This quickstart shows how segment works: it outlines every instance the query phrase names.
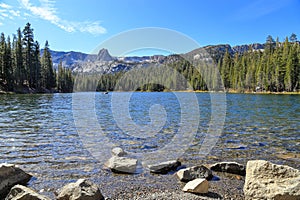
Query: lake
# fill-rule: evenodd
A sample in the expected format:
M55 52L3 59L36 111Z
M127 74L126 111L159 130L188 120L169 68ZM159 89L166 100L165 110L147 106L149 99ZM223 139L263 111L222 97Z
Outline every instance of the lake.
M6 162L16 164L34 175L29 185L36 189L49 188L48 192L52 192L66 183L81 178L89 178L97 182L108 183L112 174L107 170L103 170L102 165L109 156L110 146L120 146L143 161L154 161L159 158L168 159L182 157L186 163L212 163L218 161L237 161L245 164L250 159L264 159L281 164L286 164L300 169L300 95L231 94L217 93L187 93L157 92L147 93L139 92L129 93L117 92L108 94L98 93L54 94L34 95L0 95L0 163ZM140 169L145 179L147 173Z

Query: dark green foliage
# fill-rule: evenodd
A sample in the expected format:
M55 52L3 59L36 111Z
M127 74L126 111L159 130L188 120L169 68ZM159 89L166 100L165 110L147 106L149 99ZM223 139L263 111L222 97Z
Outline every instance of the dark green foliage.
M26 79L28 82L29 87L35 88L34 87L34 82L36 78L35 76L36 76L33 62L34 60L34 39L33 30L30 23L27 23L24 29L23 30L23 54L24 60L23 58L25 69L26 75Z
M14 62L15 66L14 71L15 83L17 86L21 86L23 85L25 80L26 80L26 74L23 60L23 56L22 51L23 53L22 40L22 34L20 28L17 31L17 37L14 41Z
M52 60L49 47L48 41L46 41L43 54L41 61L42 65L42 86L47 89L49 90L53 89L56 85L55 73L54 75L54 73Z
M203 90L218 91L223 90L222 83L227 90L235 90L240 92L247 91L269 91L273 92L294 91L299 91L300 87L300 45L295 34L292 34L289 41L288 36L282 44L277 37L276 43L272 36L268 36L266 42L264 51L253 50L252 48L241 54L237 53L233 56L226 50L224 55L214 55L214 61L216 64L217 68L210 64L205 62L191 63L183 59L183 58L169 64L162 65L148 69L142 68L133 73L119 72L115 74L105 74L100 77L97 88L98 91L126 90L152 91L175 90L186 90L189 84L195 90ZM169 68L174 69L174 73L166 72ZM183 75L185 80L180 80L179 75ZM159 76L164 80L157 80ZM137 88L136 84L141 84ZM120 80L122 83L120 87Z
M222 66L221 73L226 89L233 89L241 91L245 90L252 91L258 90L260 91L264 90L273 92L292 91L299 91L299 66L300 68L299 54L300 44L296 40L296 36L295 34L290 37L294 40L289 41L287 36L283 43L280 43L277 38L276 44L272 37L268 35L264 51L254 51L251 49L241 55L228 56L226 53L222 60Z
M272 37L268 35L264 51L258 51L251 48L243 53L237 53L233 55L224 49L223 53L217 54L215 51L212 56L214 60L202 61L200 60L196 61L191 58L192 63L177 55L168 56L169 62L160 65L156 64L146 67L136 68L128 72L122 71L106 74L77 74L75 79L70 70L64 68L60 62L57 74L53 67L48 41L46 41L42 57L40 55L40 47L38 42L34 41L33 30L28 22L22 33L19 28L11 44L10 37L5 37L3 32L0 37L0 90L20 92L24 91L25 87L37 92L49 92L57 90L59 92L86 91L111 91L115 90L130 91L164 91L187 90L198 90L223 91L224 87L228 90L232 89L240 92L247 91L270 91L274 92L293 91L300 91L300 44L297 40L297 36L293 34L282 43L277 37L276 43Z
M291 42L296 42L297 40L297 35L293 33L292 33L289 39L290 39Z
M119 72L115 74L105 74L100 76L98 80L97 91L159 91L190 90L194 89L199 90L206 90L207 87L198 70L194 68L192 64L185 60L181 59L180 61L173 63L169 64L165 64L157 66L155 65L144 68L133 69L128 72ZM207 73L211 73L211 69L205 72Z
M69 93L73 92L73 88L74 82L72 74L72 71L69 69L64 68L62 65L62 63L60 63L58 67L57 82L57 88L59 92L65 93Z
M4 33L1 34L0 39L0 90L18 92L24 93L29 91L36 92L50 92L56 90L56 73L53 67L48 41L46 42L42 59L40 55L40 47L38 42L34 40L33 30L28 22L22 32L19 27L15 36L14 34L12 45L9 35L6 40ZM73 85L73 78L70 70L63 70L63 74L60 74L60 81L59 79L60 86L59 91L64 92L72 92Z

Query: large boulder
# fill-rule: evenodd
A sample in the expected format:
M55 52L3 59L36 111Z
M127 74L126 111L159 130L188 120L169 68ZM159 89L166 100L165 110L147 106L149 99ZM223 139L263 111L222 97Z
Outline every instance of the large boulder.
M0 164L0 199L7 195L12 187L15 185L20 184L24 185L30 180L32 176L29 174L28 174L21 169L11 164Z
M74 183L70 183L64 186L59 193L57 197L57 200L104 200L104 198L100 191L100 190L97 185L87 180L83 179L79 179L78 181Z
M213 177L211 170L210 170L206 167L202 165L200 166L195 166L188 168L182 169L177 172L176 175L180 181L186 182L189 181L199 178L204 178L208 180L211 180Z
M245 176L246 173L245 166L236 162L218 162L220 163L216 163L212 165L211 165L210 169L213 171L224 172Z
M203 194L208 193L209 184L207 180L205 179L199 178L188 182L184 187L182 190L185 192L187 192L199 194Z
M277 200L295 200L300 199L300 171L291 167L284 165L277 165L267 161L261 160L254 160L252 161L248 161L246 169L246 175L244 189L245 199L248 200L270 199Z
M8 195L5 199L6 200L49 200L51 199L47 197L39 194L35 191L31 189L21 185L15 185L10 191Z
M136 173L137 163L137 159L124 157L112 156L114 157L110 158L106 164L106 166L112 170L113 172L122 173Z
M150 165L148 165L149 170L153 173L164 174L168 173L169 171L176 170L180 165L181 167L181 162L177 160L170 160L172 161L168 161L156 164Z

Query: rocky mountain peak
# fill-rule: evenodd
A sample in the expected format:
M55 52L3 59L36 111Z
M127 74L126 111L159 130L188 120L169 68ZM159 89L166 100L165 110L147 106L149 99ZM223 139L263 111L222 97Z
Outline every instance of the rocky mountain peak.
M97 61L105 61L110 62L108 61L113 61L114 59L109 53L107 49L103 48L101 49L100 50L96 58Z

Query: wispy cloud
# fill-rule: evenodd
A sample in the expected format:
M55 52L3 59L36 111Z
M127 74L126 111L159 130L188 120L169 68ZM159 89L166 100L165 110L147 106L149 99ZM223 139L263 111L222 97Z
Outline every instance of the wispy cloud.
M8 11L12 16L17 17L21 16L20 15L20 11L16 10L10 10Z
M20 12L16 10L14 10L12 6L9 5L4 3L0 3L0 19L3 20L8 19L13 20L15 16L16 17L20 15ZM3 22L0 22L0 26L4 25Z
M71 21L60 18L55 7L55 0L39 0L39 5L35 5L29 0L18 0L21 7L20 9L28 11L31 16L34 16L47 21L55 25L63 30L67 32L79 32L92 34L97 35L106 33L106 29L102 26L99 21L85 21L83 22ZM20 17L20 10L14 10L12 6L4 3L0 3L0 17L5 18L14 19L14 17ZM28 13L22 12L26 16L28 17ZM1 22L0 25L1 27Z
M95 22L77 22L65 20L60 18L57 14L56 9L54 6L55 2L50 0L40 0L41 6L36 6L31 4L29 0L20 0L21 5L27 10L31 12L34 15L44 20L48 21L62 29L68 32L74 32L78 31L80 32L84 32L97 35L97 34L101 34L106 33L106 29L99 24L101 23L97 21Z
M12 7L9 5L4 3L0 3L0 7L4 9L10 9Z

